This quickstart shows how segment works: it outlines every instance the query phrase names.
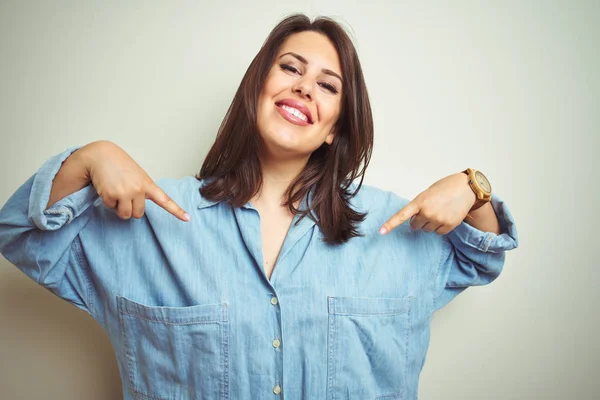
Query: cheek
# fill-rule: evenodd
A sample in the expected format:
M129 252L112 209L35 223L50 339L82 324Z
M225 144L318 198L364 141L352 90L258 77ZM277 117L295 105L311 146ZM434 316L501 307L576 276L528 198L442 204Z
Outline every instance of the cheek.
M281 75L279 71L272 69L267 76L263 84L262 92L267 96L274 96L283 90L284 90L287 84L286 77Z
M332 104L327 104L321 107L320 112L321 119L324 124L328 126L335 124L340 114L340 108L339 104L334 103Z
M271 75L270 73L266 79L259 94L258 100L257 115L259 121L261 117L264 117L273 101L273 99L276 93L277 89L274 83L273 79L269 79Z

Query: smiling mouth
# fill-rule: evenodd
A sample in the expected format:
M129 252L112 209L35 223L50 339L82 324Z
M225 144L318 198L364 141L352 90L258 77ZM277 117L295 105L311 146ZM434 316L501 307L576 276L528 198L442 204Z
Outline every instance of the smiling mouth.
M283 109L294 116L308 122L308 117L303 113L297 109L296 108L285 105L281 105L282 110Z
M285 104L276 104L277 109L282 116L287 120L292 123L296 125L305 126L312 124L312 122L308 116L296 108Z

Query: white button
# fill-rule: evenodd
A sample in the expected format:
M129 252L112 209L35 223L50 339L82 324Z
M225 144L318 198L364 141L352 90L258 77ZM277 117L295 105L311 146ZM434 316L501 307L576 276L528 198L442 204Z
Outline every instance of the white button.
M278 385L276 385L273 389L273 393L277 395L279 395L281 392L281 387Z
M278 348L279 348L279 347L281 343L279 339L274 339L272 343L273 347Z
M278 300L277 297L272 297L270 301L272 305L276 305L278 304Z

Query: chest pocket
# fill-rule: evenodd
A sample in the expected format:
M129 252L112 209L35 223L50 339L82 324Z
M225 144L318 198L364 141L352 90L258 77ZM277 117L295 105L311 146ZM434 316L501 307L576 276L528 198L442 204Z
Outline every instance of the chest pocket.
M229 398L229 388L228 373L229 369L228 348L228 310L226 304L215 304L186 307L151 307L136 303L123 297L118 297L118 306L126 355L129 380L136 399L150 400L169 400L192 399L197 400Z
M349 399L373 400L380 399L390 400L403 398L405 388L410 326L410 310L412 297L398 298L374 298L328 297L329 324L328 341L328 400Z

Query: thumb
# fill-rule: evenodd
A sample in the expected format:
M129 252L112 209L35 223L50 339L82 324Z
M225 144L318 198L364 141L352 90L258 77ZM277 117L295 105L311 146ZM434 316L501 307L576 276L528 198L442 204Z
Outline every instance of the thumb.
M152 182L149 189L146 192L146 198L152 201L159 206L179 219L186 222L190 221L190 215L185 211L162 190L156 183Z
M420 208L414 200L413 200L404 207L385 222L379 230L380 234L384 235L388 233L415 215L420 211Z

